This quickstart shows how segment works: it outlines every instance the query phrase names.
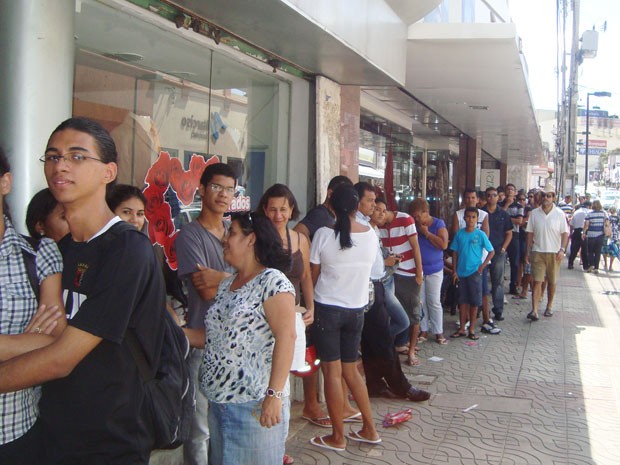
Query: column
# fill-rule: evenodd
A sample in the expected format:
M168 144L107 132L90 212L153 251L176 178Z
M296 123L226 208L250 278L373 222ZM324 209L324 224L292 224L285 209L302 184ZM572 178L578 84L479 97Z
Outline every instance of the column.
M317 76L316 81L316 148L317 170L317 203L322 203L325 198L329 181L335 176L340 174L341 162L340 158L341 154L341 90L339 84L323 76Z
M74 42L75 0L0 0L0 76L0 141L9 158L13 179L12 192L8 197L14 224L19 231L25 231L25 215L27 204L34 193L46 186L42 167L38 159L43 153L51 131L72 114L73 77L74 73Z

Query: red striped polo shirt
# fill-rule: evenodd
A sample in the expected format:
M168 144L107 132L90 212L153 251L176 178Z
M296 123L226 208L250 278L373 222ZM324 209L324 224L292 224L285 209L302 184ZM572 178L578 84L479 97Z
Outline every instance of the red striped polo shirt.
M381 240L384 247L388 248L393 254L399 254L403 256L396 273L403 276L416 276L415 262L413 258L413 252L409 241L409 237L417 235L414 218L409 215L401 212L393 212L395 216L391 223L386 223L383 227L379 228Z

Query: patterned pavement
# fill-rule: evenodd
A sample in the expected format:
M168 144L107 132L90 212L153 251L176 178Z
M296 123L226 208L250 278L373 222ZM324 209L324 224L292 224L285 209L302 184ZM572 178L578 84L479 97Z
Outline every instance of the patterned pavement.
M402 401L372 399L373 413L379 426L385 414L411 407L415 413L411 420L391 428L378 427L384 442L375 446L349 442L346 451L340 453L317 448L309 444L310 438L318 434L329 434L330 430L317 427L301 419L301 403L293 403L287 451L299 465L363 464L530 465L603 465L620 464L620 308L620 273L586 274L579 270L567 270L564 260L554 306L554 316L531 322L525 318L531 303L508 295L501 335L486 335L477 330L480 340L452 339L445 347L428 340L420 345L423 364L417 367L404 367L405 372L416 386L433 392L430 401L419 404ZM179 463L179 453L155 454L151 463L166 464ZM445 336L454 332L456 317L445 313ZM443 358L436 362L427 360L433 356Z
M620 273L586 274L579 270L567 270L564 260L557 290L553 317L531 322L525 318L532 303L508 295L504 321L499 325L504 331L499 335L486 335L478 331L480 340L452 339L445 347L428 340L420 345L422 366L403 368L412 381L422 375L432 383L415 385L434 393L430 401L419 404L402 401L372 399L374 416L378 425L386 414L412 406L415 415L410 421L390 428L378 427L384 442L376 447L349 442L346 451L341 453L319 449L309 444L310 437L330 431L310 424L300 419L301 403L294 404L287 452L300 464L454 464L595 465L620 464L620 315L620 295L614 295L612 291L620 291ZM445 313L445 335L453 333L456 317ZM427 361L432 356L443 358L438 362Z

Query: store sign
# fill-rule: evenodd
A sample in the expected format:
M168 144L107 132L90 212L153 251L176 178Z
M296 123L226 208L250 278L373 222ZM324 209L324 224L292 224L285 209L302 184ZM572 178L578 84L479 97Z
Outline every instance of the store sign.
M206 140L208 137L209 124L208 120L200 120L194 119L194 114L189 117L182 117L180 125L180 129L186 131L190 132L190 139L199 139Z
M500 185L500 169L480 169L480 189L483 191L490 187L496 187Z
M599 155L606 154L607 152L607 148L589 146L588 149L588 154L591 155ZM586 153L585 147L583 147L579 149L579 154L581 155L585 155Z
M193 114L189 117L181 117L180 129L186 131L190 132L190 139L196 139L207 140L210 134L212 137L214 142L217 141L222 131L226 130L227 126L223 121L219 113L215 112L211 115L211 120L201 120L195 119Z

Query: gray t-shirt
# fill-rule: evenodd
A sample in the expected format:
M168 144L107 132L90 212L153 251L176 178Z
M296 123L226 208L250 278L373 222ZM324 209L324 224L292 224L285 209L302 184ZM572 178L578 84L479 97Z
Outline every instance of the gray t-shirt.
M198 271L197 263L218 271L233 272L233 268L226 264L223 258L223 245L219 238L213 235L197 221L196 219L182 228L175 242L178 265L178 276L186 282L188 291L188 310L187 327L192 328L203 328L206 311L213 304L214 300L203 300L193 285L190 278L191 273ZM229 223L224 221L225 230L228 231Z

